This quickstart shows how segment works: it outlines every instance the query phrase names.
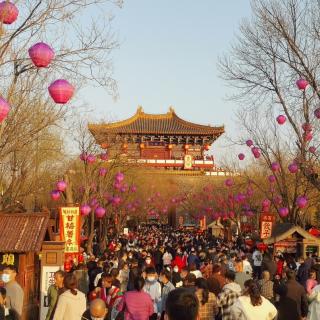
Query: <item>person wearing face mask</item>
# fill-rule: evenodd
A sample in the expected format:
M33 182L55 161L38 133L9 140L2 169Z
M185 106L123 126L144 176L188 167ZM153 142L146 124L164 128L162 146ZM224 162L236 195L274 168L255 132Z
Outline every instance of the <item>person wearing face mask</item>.
M146 277L146 282L143 288L143 291L149 294L153 302L155 315L153 315L154 319L157 319L157 314L160 313L161 307L161 286L159 282L157 280L157 275L156 271L154 267L149 267L145 269Z
M23 306L24 292L20 285L18 284L16 280L17 272L16 268L13 266L7 266L3 271L2 277L2 281L5 283L6 294L7 298L6 303L6 307L10 308L17 312L17 313L21 318Z
M187 263L187 257L184 255L183 254L181 249L179 248L177 251L177 255L176 255L174 260L172 262L172 266L177 266L179 270L180 273L182 269L182 268L186 267Z
M175 287L181 287L183 284L182 280L180 275L178 266L174 266L172 274L172 282Z
M100 299L94 299L90 304L90 306L88 310L86 310L82 316L81 320L106 320L107 318L108 310L104 301Z
M161 320L164 319L165 309L166 301L168 296L171 291L175 289L174 285L170 282L171 276L171 272L166 269L165 269L160 272L159 280L162 284L161 304L161 311L160 309L161 315Z

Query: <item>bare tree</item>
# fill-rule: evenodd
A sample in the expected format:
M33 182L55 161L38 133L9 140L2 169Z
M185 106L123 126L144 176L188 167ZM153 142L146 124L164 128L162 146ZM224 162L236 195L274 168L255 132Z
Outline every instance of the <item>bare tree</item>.
M112 94L116 94L116 83L112 77L112 50L118 47L116 39L111 29L111 18L107 17L108 4L113 3L120 6L122 1L84 0L65 1L61 0L28 0L16 2L20 12L18 20L10 27L1 24L0 53L0 74L1 90L0 95L7 99L10 104L11 108L8 118L0 126L1 200L1 205L3 209L19 199L25 194L36 191L36 184L27 179L34 181L37 174L31 168L34 164L35 160L30 157L25 157L24 161L18 160L34 148L38 148L49 132L55 132L55 139L60 142L55 146L46 145L57 152L56 161L60 156L63 150L58 131L69 114L67 106L56 106L47 95L47 88L51 81L60 78L66 78L79 90L86 82L94 83L105 88ZM28 49L38 41L45 41L55 49L55 59L48 68L38 69L34 66L28 56ZM94 9L101 14L92 17L89 12ZM21 188L22 183L29 186L32 190ZM37 153L37 168L42 165L39 161L39 153ZM31 171L36 175L31 177Z
M290 210L290 215L295 223L302 223L299 218L299 210L296 205L296 196L308 194L311 198L314 194L311 185L320 191L320 182L317 175L318 166L318 154L310 151L310 147L319 145L317 134L319 127L316 118L313 114L319 103L319 88L318 82L320 63L319 49L320 43L319 31L320 21L320 10L319 1L315 0L308 1L288 0L252 0L252 18L241 23L238 37L230 52L220 60L221 75L235 90L232 98L242 104L242 108L239 114L239 121L244 133L253 139L256 146L260 148L265 167L270 169L273 162L278 162L282 169L275 174L277 190ZM298 163L301 171L292 177L288 174L287 165L292 161ZM294 82L300 78L306 79L309 84L307 90L298 90ZM281 128L276 124L275 119L278 114L286 115L287 123ZM307 134L312 132L313 136L311 142Z

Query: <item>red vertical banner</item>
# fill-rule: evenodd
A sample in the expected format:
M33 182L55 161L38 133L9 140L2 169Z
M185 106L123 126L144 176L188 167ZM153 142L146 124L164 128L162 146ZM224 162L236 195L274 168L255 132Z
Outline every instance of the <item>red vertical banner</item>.
M80 252L80 211L79 207L60 207L60 236L62 241L65 241L65 254L69 254L67 255L78 253Z
M272 214L266 213L262 213L260 219L260 237L261 239L265 239L271 237L272 233L272 231L275 221L275 216Z
M206 220L206 216L203 216L200 220L200 229L203 231L207 229Z

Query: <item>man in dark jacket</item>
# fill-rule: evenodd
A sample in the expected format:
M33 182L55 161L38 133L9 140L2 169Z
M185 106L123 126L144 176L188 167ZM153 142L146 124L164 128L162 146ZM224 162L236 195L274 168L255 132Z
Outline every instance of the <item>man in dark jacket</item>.
M288 298L296 302L297 308L298 315L303 318L307 316L308 312L308 303L305 288L300 284L296 281L296 276L294 271L290 270L289 269L286 273L286 275L288 280L286 284L288 290L287 297Z
M288 290L286 286L287 285L282 284L280 285L279 285L275 291L275 293L279 295L280 299L275 304L276 307L278 311L278 315L277 320L299 320L301 319L298 312L296 302L292 299L288 297L287 296Z
M305 262L302 262L298 269L297 275L297 279L300 284L306 289L306 283L308 279L310 270L308 266ZM303 261L302 257L300 260Z
M200 260L194 248L193 249L192 247L191 252L187 260L188 261L188 265L195 264L197 269L201 268L200 267Z

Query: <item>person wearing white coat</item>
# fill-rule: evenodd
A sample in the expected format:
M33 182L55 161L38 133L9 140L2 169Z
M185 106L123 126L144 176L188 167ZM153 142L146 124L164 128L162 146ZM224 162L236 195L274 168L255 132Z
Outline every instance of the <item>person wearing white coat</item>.
M82 315L86 310L86 299L85 294L80 291L76 289L77 284L77 280L74 274L67 274L64 279L64 286L66 290L64 293L59 296L56 309L54 313L53 320L81 320Z
M309 310L307 318L309 320L319 320L320 318L320 284L319 284L312 289L311 293L308 297L308 300L312 302L311 303L309 306Z
M239 297L236 301L231 308L231 318L234 320L273 320L277 315L277 310L273 304L267 299L260 295L260 292L256 282L251 279L245 282L245 294Z

